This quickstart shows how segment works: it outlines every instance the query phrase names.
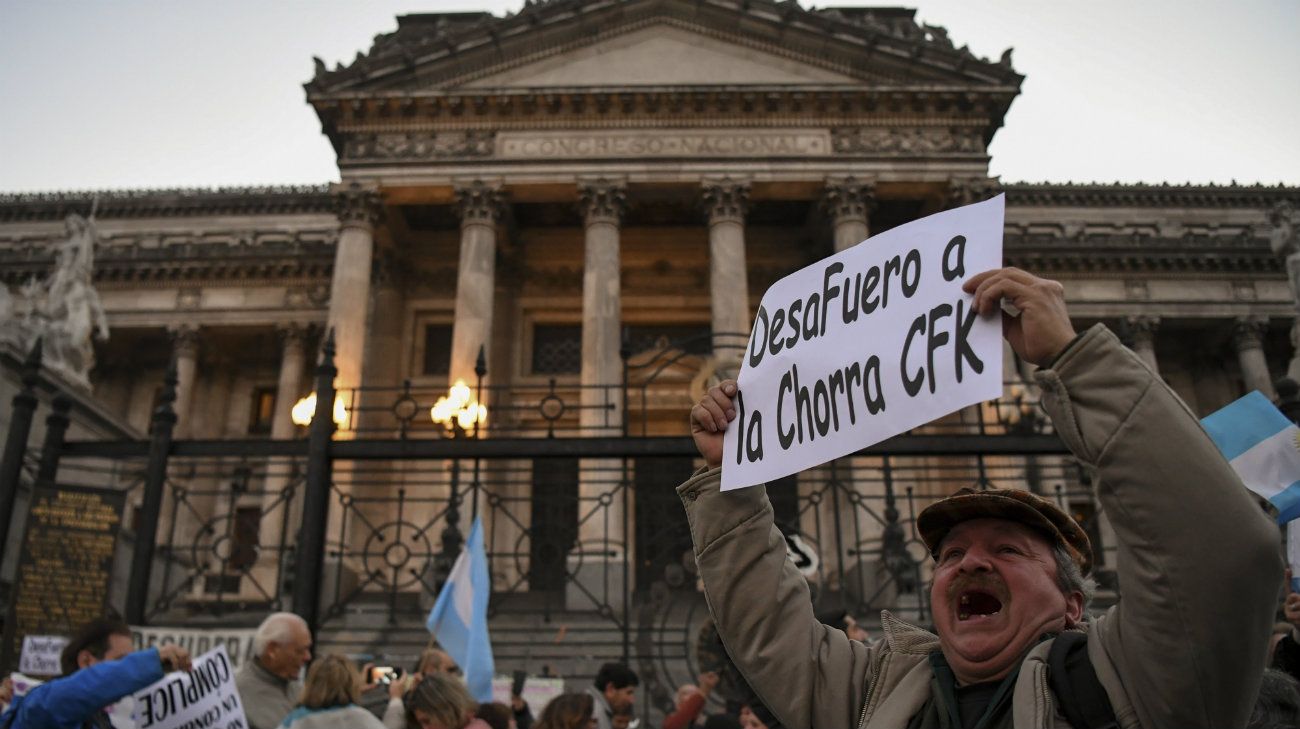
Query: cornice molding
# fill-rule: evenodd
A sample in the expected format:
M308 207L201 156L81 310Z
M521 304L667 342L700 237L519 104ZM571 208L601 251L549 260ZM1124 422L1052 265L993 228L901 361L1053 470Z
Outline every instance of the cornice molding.
M93 208L96 219L110 219L234 215L328 214L333 212L333 201L327 185L214 188L136 189L97 191L68 191L25 193L0 193L0 223L60 220L73 213L89 216Z
M1002 187L1007 194L1007 206L1067 207L1074 206L1084 207L1257 208L1265 210L1283 201L1300 201L1300 186L1226 185L1113 184L1005 183Z

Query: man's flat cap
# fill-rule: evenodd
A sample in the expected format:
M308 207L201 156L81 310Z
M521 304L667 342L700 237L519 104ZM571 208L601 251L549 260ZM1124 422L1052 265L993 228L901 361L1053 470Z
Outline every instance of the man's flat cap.
M1019 523L1039 531L1051 542L1063 546L1086 576L1092 569L1092 551L1089 537L1074 519L1051 502L1026 491L1015 489L977 490L966 486L951 496L936 502L925 508L917 517L917 526L923 541L933 557L937 559L939 546L953 527L964 521L980 518L1004 519Z

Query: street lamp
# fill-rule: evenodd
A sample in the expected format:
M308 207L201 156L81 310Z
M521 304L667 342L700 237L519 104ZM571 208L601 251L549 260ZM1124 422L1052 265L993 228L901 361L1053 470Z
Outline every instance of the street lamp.
M305 427L310 425L316 410L317 394L313 392L300 400L291 408L291 418L294 424ZM340 428L347 422L348 414L340 396L335 396L332 417L336 425Z
M473 398L473 394L463 379L457 379L447 395L438 399L430 411L431 420L436 424L443 426L453 438L472 430L477 433L479 427L487 421L487 407Z

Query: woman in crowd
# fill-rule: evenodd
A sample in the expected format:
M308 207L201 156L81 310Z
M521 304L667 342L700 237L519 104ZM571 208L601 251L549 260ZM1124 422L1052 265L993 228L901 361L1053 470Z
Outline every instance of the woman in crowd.
M547 703L532 729L595 729L594 707L592 697L588 694L567 693L556 697Z
M438 673L422 677L407 690L399 702L391 700L383 718L383 725L388 729L491 729L486 723L475 717L477 705L464 686L455 676L443 673Z
M370 712L358 705L360 693L360 676L349 660L341 656L331 654L320 658L308 671L305 685L298 705L285 719L281 726L290 729L384 729L383 725Z

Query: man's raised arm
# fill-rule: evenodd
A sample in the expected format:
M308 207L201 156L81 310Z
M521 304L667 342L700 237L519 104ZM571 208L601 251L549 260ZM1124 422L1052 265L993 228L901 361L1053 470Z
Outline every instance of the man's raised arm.
M719 492L723 432L735 415L731 400L737 391L733 380L712 388L691 411L692 435L709 468L678 487L689 519L696 557L710 610L727 651L757 695L788 729L857 726L873 655L866 645L849 640L842 631L826 628L814 616L806 580L788 560L785 541L775 524L764 486Z

